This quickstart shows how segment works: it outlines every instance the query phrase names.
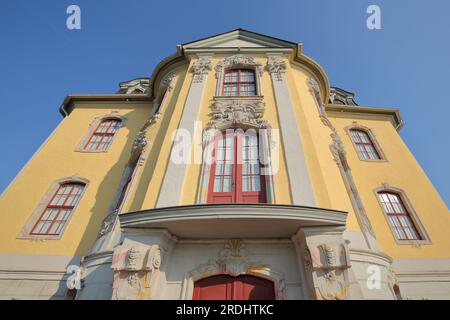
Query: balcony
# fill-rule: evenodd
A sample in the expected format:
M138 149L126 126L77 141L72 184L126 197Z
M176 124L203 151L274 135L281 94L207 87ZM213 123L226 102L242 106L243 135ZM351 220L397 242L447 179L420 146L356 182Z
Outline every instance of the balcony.
M199 205L193 205L158 208L121 214L119 217L122 228L132 228L165 229L179 238L247 238L289 238L296 233L299 229L304 227L345 226L347 214L346 212L319 208L289 205L257 204L203 204Z

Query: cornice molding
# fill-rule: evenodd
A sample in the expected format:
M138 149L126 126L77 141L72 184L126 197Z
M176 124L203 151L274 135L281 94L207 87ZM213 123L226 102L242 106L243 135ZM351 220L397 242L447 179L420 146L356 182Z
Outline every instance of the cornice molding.
M152 102L152 99L149 95L143 94L90 94L77 94L73 95L67 95L65 99L59 109L60 113L65 117L69 115L73 109L74 102L120 102L124 103L141 102Z
M355 113L371 115L381 115L388 116L392 118L394 127L399 131L404 125L404 123L399 109L393 108L382 108L362 106L335 105L333 104L324 104L326 112L340 112Z

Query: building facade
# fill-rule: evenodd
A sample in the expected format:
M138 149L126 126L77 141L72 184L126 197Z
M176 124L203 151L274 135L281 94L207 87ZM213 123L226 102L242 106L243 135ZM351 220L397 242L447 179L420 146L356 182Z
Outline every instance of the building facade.
M150 77L121 83L118 93L103 95L67 95L60 109L64 119L4 192L0 200L0 299L395 299L450 299L450 222L448 209L399 135L403 123L398 109L361 106L356 103L352 93L330 86L327 76L318 63L303 54L299 44L240 29L177 46L176 52L159 63Z

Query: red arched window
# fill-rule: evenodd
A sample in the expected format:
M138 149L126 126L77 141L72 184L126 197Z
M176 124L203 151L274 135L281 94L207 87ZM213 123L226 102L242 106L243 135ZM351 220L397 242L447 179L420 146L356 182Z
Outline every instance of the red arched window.
M395 236L398 240L423 240L419 233L409 213L405 207L401 198L398 194L390 192L379 192L378 195L383 209L393 230L394 230Z
M354 143L360 158L363 160L379 160L381 159L380 155L376 149L374 143L370 138L367 132L357 129L351 129L350 132L352 140Z
M255 74L253 70L247 69L230 69L225 72L223 86L223 96L256 96L256 89Z
M63 229L74 208L75 208L79 201L85 186L83 183L65 183L60 185L58 189L48 204L29 234L36 235L59 235Z
M106 151L112 143L114 136L121 125L121 120L108 118L102 120L97 127L89 139L84 148L85 150L96 151Z
M212 162L208 196L208 203L265 203L266 199L264 178L261 174L261 164L259 160L259 156L258 139L257 135L249 135L242 132L231 130L227 130L227 132L220 135L215 139L215 145L213 153L213 162Z

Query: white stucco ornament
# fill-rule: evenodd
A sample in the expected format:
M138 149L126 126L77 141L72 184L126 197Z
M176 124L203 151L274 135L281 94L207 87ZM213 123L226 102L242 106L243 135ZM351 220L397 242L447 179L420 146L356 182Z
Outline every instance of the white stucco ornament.
M263 69L262 64L255 62L254 58L253 57L240 54L236 54L238 55L233 55L226 58L222 61L216 65L215 69L217 73L217 75L221 75L223 71L229 68L240 67L250 67L255 69L259 76L261 76Z
M282 76L286 71L286 64L284 60L280 57L276 57L270 56L268 59L267 65L269 72L273 74L275 80L280 81L282 80Z
M221 129L231 127L232 125L239 124L247 125L248 127L259 128L265 128L269 127L269 123L265 120L262 119L265 109L265 105L263 101L258 99L247 101L232 100L234 101L215 101L211 106L212 111L211 113L212 121L207 124L208 129L212 128Z
M222 250L219 254L219 266L223 273L233 276L238 276L246 273L247 268L249 264L246 247L242 240L234 239L227 242Z
M129 247L120 246L115 249L112 264L112 269L114 270L113 293L112 298L118 300L141 299L151 299L151 290L156 279L161 263L161 251L159 245L145 246L138 245Z
M191 68L191 71L194 75L194 80L193 78L194 83L199 83L203 82L205 74L206 75L211 69L212 71L212 65L211 60L207 57L199 57L193 64Z
M304 259L305 269L311 271L315 287L316 287L318 296L325 300L339 300L346 299L349 286L347 273L347 269L350 268L350 264L347 249L344 244L334 243L323 243L316 246L309 245L307 249L304 252Z

